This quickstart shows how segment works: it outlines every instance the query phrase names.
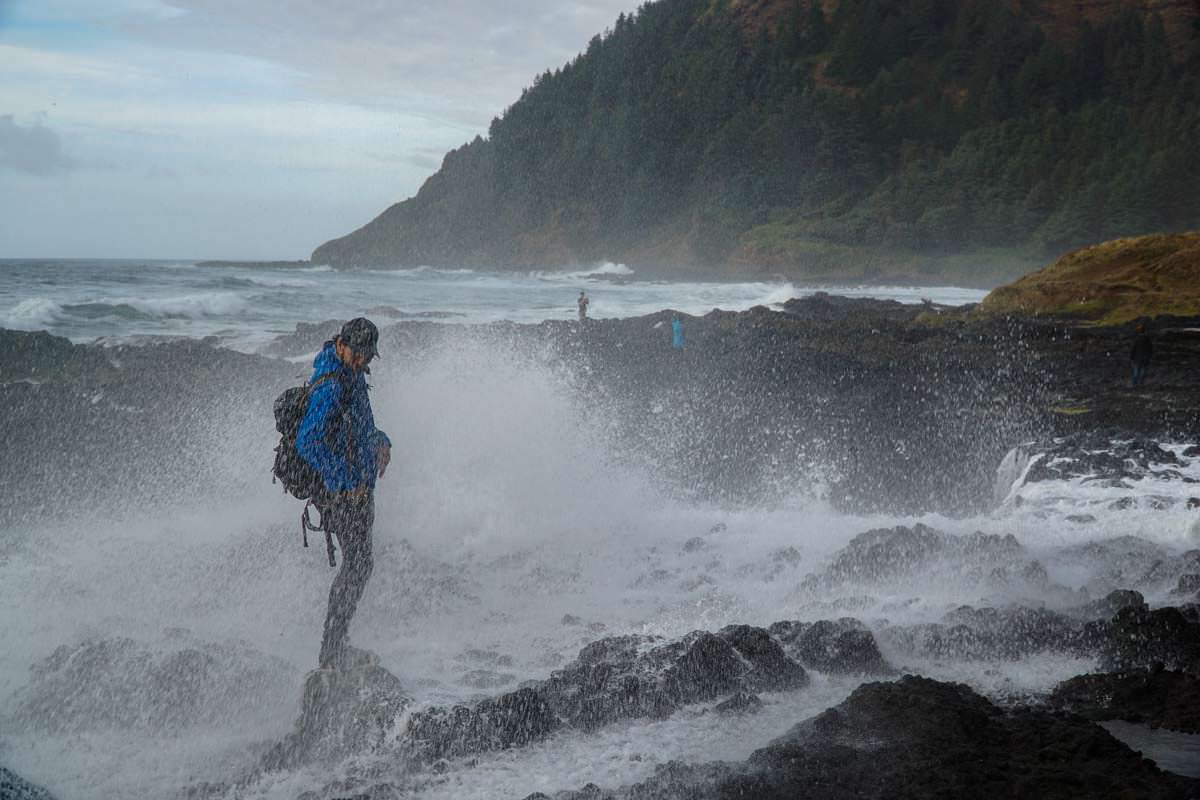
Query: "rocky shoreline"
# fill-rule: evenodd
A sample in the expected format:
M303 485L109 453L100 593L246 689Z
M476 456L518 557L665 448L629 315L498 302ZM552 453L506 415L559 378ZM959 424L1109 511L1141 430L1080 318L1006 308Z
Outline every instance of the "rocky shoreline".
M367 651L344 673L308 677L295 730L265 751L253 773L186 789L196 799L236 795L268 774L359 756L374 764L303 796L392 798L433 785L483 754L526 748L568 731L589 735L619 721L663 719L686 711L745 716L809 688L813 674L864 681L844 702L805 720L740 763L662 764L648 781L559 792L555 800L640 798L953 796L969 790L1009 796L1200 798L1200 779L1162 771L1096 723L1115 719L1188 734L1200 733L1200 550L1170 549L1132 535L1030 550L1011 536L982 532L958 536L921 523L863 531L821 565L807 564L790 597L801 619L760 619L670 640L631 634L598 637L548 677L465 704L415 707L403 683ZM659 480L678 496L746 506L776 502L819 473L828 503L843 511L963 514L998 508L1038 514L1046 525L1088 525L1086 507L1070 516L1037 506L1048 487L1088 481L1126 494L1097 500L1108 507L1200 513L1194 465L1200 463L1200 318L1161 319L1155 322L1156 356L1147 386L1128 386L1129 327L1091 328L1060 320L976 316L966 310L816 295L770 310L683 316L688 346L671 348L670 310L635 319L462 326L410 320L384 326L380 343L388 372L401 376L448 346L473 341L529 355L576 387L582 414L606 415L616 457L654 466ZM114 502L151 507L178 503L178 486L238 484L250 475L210 456L212 437L263 437L274 396L307 369L292 359L314 351L337 324L303 325L259 355L236 354L207 342L161 343L142 347L78 345L44 334L0 331L0 401L9 434L0 480L7 490L0 526L20 534L35 523ZM37 665L8 722L59 735L111 724L174 726L209 693L228 693L222 674L250 674L265 687L283 671L252 647L181 640L171 653L149 655L134 641L99 639L69 646ZM1094 668L1037 697L987 697L959 683L918 676L940 660L1002 664L1044 654L1092 661ZM877 612L918 597L920 583L951 582L979 601L918 624ZM130 718L120 701L138 682L174 687L184 671L193 695L158 692ZM97 707L86 693L64 706L63 687L83 680L116 702ZM0 786L20 797L50 797L5 769ZM1050 577L1064 563L1085 572L1071 585ZM701 553L708 539L699 535L680 546ZM379 778L380 763L409 777Z

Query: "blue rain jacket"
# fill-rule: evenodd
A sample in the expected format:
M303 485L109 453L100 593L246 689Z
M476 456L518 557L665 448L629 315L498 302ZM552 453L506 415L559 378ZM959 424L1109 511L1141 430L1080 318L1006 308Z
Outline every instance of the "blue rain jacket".
M314 361L314 370L309 383L314 383L323 375L337 372L337 378L324 381L312 391L308 409L299 429L296 446L299 453L321 476L327 489L332 492L352 491L363 486L374 487L377 475L377 454L381 446L391 446L390 439L375 426L364 373L357 373L345 366L337 356L333 341L328 341ZM342 401L343 386L350 386L344 424L335 423L343 412Z
M672 318L673 340L673 348L684 348L684 331L682 322L677 318Z

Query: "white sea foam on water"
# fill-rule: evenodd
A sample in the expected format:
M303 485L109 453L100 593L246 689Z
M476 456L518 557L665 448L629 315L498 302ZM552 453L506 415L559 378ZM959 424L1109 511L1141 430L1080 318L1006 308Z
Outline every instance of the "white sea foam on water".
M637 272L623 263L602 262L592 266L566 271L549 271L541 270L530 272L530 276L541 280L560 281L574 281L607 277L612 276L633 276Z
M158 298L108 298L97 301L114 305L123 304L153 316L168 317L179 317L195 319L231 315L239 313L247 308L250 301L245 296L230 292L208 292Z
M27 331L42 330L53 326L63 318L63 310L61 305L47 298L41 297L32 297L20 301L14 306L0 313L0 327Z
M562 271L516 273L427 266L391 269L336 270L327 265L283 269L245 264L203 268L178 262L6 262L0 292L0 326L24 329L45 329L76 341L136 342L144 337L215 337L240 350L254 350L279 333L316 320L366 315L380 306L402 309L406 314L429 315L446 324L507 321L527 323L574 318L577 290L586 286L592 301L589 314L596 318L623 318L669 309L700 316L714 309L741 311L760 304L775 307L791 298L819 291L814 287L799 287L787 282L688 282L640 281L626 265L609 263ZM968 302L980 299L983 293L956 289L915 289L900 287L826 287L830 292L915 303L927 296L938 302ZM75 307L80 313L56 313L50 301L64 308ZM111 303L116 310L106 316L97 305ZM134 309L142 318L121 312Z

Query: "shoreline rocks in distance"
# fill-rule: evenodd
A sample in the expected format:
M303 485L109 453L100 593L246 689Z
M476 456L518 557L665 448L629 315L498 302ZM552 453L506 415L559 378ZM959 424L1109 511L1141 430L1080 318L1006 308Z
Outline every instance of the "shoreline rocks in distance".
M290 269L308 268L319 265L306 259L292 261L282 260L273 260L263 261L249 260L245 261L237 260L207 260L195 262L197 267L218 268L231 268Z

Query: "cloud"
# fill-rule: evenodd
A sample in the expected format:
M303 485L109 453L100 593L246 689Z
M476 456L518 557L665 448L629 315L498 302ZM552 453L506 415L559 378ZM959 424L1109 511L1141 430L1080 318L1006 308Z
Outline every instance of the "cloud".
M28 128L16 123L14 114L0 115L0 166L30 174L41 176L70 171L76 162L64 155L58 135L38 121Z
M308 89L336 101L412 112L420 109L433 116L480 128L515 101L538 73L561 66L585 48L591 37L612 25L619 13L636 10L639 0L508 0L464 0L331 3L326 0L281 0L275 3L247 3L242 0L170 0L170 5L182 13L175 17L143 20L125 27L126 31L163 45L220 51L272 61L295 69Z

